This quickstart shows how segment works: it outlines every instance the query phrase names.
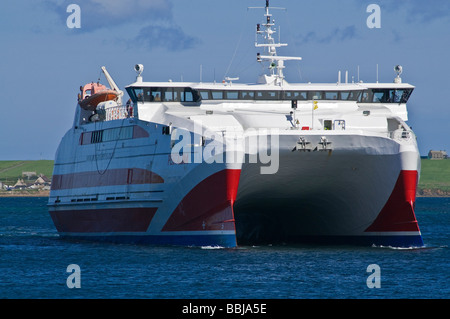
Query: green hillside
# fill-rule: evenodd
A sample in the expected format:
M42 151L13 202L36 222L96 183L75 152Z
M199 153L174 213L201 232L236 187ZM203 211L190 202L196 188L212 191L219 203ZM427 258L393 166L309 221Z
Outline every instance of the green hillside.
M439 160L421 159L421 174L419 183L418 188L418 193L425 191L424 195L433 195L431 194L427 194L427 191L435 193L435 195L445 195L450 196L450 160Z
M0 161L0 181L9 184L15 183L18 178L22 178L22 172L36 172L37 175L42 174L50 178L51 178L53 170L53 160L35 160L33 161Z

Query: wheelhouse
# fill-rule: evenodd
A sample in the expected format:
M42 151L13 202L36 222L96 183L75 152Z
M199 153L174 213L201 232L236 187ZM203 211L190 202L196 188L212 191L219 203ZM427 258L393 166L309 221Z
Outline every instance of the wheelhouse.
M216 85L192 86L163 86L158 83L148 83L153 86L130 86L126 88L129 95L133 102L149 102L153 103L170 102L199 104L203 101L288 101L296 100L299 101L323 100L328 101L354 101L360 103L393 103L402 104L407 102L414 88L413 86L387 87L370 87L362 85L357 86L353 85L347 88L326 87L322 86L319 90L312 87L307 89L279 89L255 87L251 85L229 86Z
M270 101L315 100L358 101L360 100L364 88L348 90L288 90L254 89L250 86L247 88L216 88L212 89L208 88L183 87L161 86L131 86L126 88L128 93L134 103L139 102L177 102L182 103L187 102L200 103L203 101L219 101L223 100L230 101L253 101Z

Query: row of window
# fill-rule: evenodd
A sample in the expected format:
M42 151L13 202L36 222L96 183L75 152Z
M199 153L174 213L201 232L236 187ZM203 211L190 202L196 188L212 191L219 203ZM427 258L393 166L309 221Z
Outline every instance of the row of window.
M312 99L321 100L352 100L356 101L361 92L362 91L274 91L267 90L261 91L239 90L234 91L230 90L199 90L202 100L314 100Z
M412 93L413 89L373 89L364 91L361 97L358 101L364 103L406 103Z
M146 87L142 88L132 88L127 89L130 96L135 103L137 101L142 102L198 102L201 100L199 95L197 91L188 87L181 88L171 87Z
M299 91L255 90L214 90L200 89L198 90L187 87L182 88L176 87L144 87L142 88L127 88L128 92L133 101L146 102L194 102L198 103L204 100L304 100L340 100L355 101L364 103L406 103L413 89L370 89L362 91Z
M124 126L122 127L109 129L92 131L93 132L86 132L82 133L80 143L82 145L98 143L118 140L122 140L129 139L133 138L133 126Z

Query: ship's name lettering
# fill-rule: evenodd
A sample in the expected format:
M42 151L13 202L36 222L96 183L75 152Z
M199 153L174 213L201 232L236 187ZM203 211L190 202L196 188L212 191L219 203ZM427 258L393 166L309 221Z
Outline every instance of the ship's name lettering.
M105 159L108 160L112 157L113 153L103 153L105 154L100 154L88 155L87 158L88 161L105 160Z

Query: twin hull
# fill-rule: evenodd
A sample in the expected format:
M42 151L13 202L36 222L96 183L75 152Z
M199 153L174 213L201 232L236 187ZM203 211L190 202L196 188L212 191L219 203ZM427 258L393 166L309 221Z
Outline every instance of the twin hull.
M311 241L315 242L402 246L422 246L423 242L414 213L415 192L420 170L420 160L415 142L396 141L386 136L365 134L361 131L312 131L286 130L277 135L279 154L268 164L254 163L248 149L241 154L224 145L225 154L215 154L218 158L224 155L239 160L232 163L207 162L189 163L187 158L193 159L193 154L177 164L173 161L170 135L164 134L163 125L130 118L86 125L68 131L61 142L56 156L52 187L49 199L49 211L60 236L120 242L185 245L214 245L233 247L239 244L250 244ZM98 132L113 132L117 138L96 140ZM261 174L261 169L270 165L277 169L273 174ZM297 147L300 137L307 142L310 148ZM201 152L205 146L197 145L191 148L192 153Z

